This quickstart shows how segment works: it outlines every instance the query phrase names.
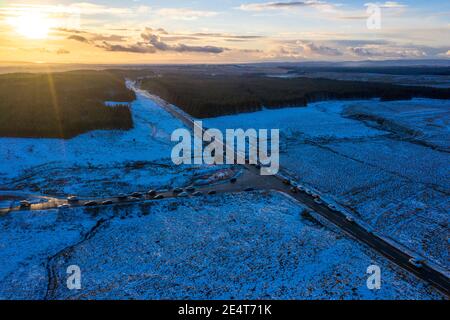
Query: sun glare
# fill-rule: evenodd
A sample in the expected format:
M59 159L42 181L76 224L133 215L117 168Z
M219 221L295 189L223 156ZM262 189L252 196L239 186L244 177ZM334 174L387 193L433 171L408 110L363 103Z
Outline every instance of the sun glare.
M15 28L16 32L25 37L32 39L44 39L48 37L49 30L53 27L52 20L46 15L38 11L32 11L28 12L24 12L15 17L10 19L10 24Z

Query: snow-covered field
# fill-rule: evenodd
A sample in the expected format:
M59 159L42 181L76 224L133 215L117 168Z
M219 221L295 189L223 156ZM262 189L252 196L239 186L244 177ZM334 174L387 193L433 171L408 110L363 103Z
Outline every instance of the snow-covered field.
M272 128L281 130L281 165L301 181L321 191L349 209L384 235L392 238L420 254L424 255L449 270L448 248L450 201L450 162L449 147L450 101L415 99L411 101L383 102L376 101L324 102L312 104L305 108L292 108L272 110L209 119L205 121L205 126L223 129L230 128Z
M69 140L55 139L28 139L0 138L0 189L28 191L48 195L58 195L77 194L81 196L111 196L119 192L144 191L154 188L186 185L196 177L221 169L214 166L196 166L184 167L174 166L170 158L172 148L174 144L169 140L173 130L184 127L182 123L151 100L138 93L137 98L131 105L134 128L128 131L96 131L84 134Z
M439 299L443 297L429 286L414 278L358 243L312 218L301 215L302 208L293 199L278 193L255 192L202 198L178 199L108 208L72 209L64 211L31 212L16 212L0 219L0 260L4 262L0 272L0 297L32 299L47 297L57 299L234 299ZM368 290L366 268L373 264L380 266L382 271L382 286L380 290ZM69 265L78 265L81 270L81 290L68 290L66 286L66 270Z

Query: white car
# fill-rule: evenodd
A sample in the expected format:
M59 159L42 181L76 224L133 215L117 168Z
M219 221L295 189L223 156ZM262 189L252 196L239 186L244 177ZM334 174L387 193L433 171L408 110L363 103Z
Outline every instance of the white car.
M330 210L337 212L338 210L338 209L335 205L331 204L329 204L328 207Z
M414 257L410 259L409 258L409 263L416 267L417 268L422 268L425 263L426 263L425 259L418 257Z
M350 222L354 222L354 218L352 216L348 215L346 216L346 220Z
M80 199L76 196L70 196L66 199L70 202L76 202Z

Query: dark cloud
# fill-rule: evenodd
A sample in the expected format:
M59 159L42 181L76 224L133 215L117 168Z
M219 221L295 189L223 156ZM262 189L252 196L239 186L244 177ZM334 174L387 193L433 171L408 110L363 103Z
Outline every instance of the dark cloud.
M186 52L200 52L218 54L228 50L228 49L220 47L212 46L197 46L182 44L181 43L173 45L167 43L161 40L158 34L152 33L152 29L148 28L141 34L142 39L143 39L152 46L156 49L160 51Z
M86 37L78 35L71 35L67 37L67 39L71 40L80 41L78 42L88 43L90 42Z
M144 43L138 43L130 45L111 44L105 41L100 45L97 45L97 47L101 48L107 51L118 52L142 53L146 54L155 53L156 49L155 48Z

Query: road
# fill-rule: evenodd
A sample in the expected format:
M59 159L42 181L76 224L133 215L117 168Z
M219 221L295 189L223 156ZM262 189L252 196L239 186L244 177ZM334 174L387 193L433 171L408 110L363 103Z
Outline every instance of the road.
M200 192L198 196L204 196L211 192L219 193L231 193L247 191L249 187L259 190L268 190L281 192L289 195L339 228L354 239L368 246L403 269L430 284L450 298L450 279L447 271L429 262L420 267L415 266L409 262L413 256L398 246L391 243L352 220L347 219L348 214L341 210L337 211L330 209L325 202L321 204L316 202L313 196L299 190L286 181L283 174L274 176L261 176L259 167L252 165L245 165L240 176L234 184L230 182L196 187L195 192ZM126 205L140 201L158 201L159 199L144 192L138 197L129 197L125 199L111 198L82 199L69 205L73 207L79 207L84 206L91 201L95 201L94 205L102 205L106 200L109 205ZM194 124L193 119L179 109L152 95L133 86L136 91L155 101L171 114L182 121L188 127L193 128ZM47 202L32 204L29 210L38 210L53 209L59 206L69 204L66 199L47 198ZM156 192L164 198L178 198L179 195L170 190ZM23 209L18 206L6 209L0 209L0 215ZM192 190L188 196L193 196L194 192Z

